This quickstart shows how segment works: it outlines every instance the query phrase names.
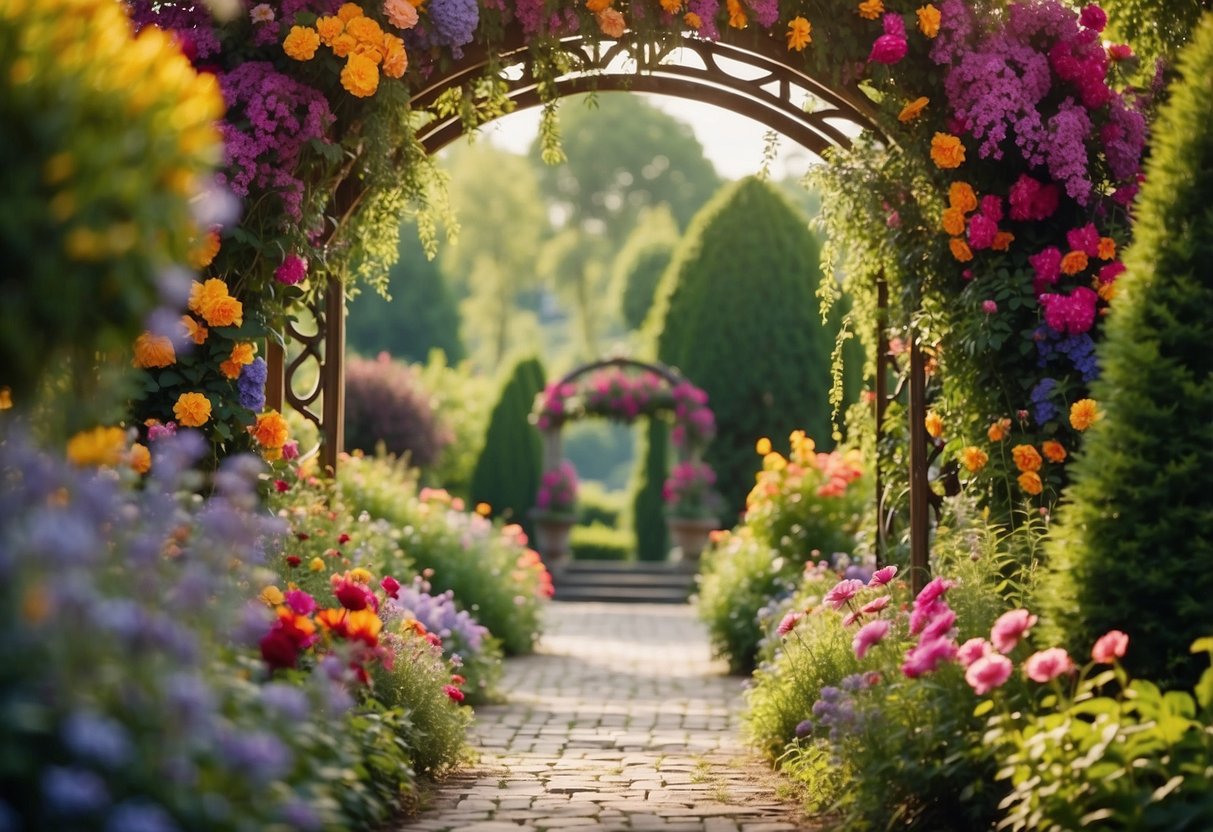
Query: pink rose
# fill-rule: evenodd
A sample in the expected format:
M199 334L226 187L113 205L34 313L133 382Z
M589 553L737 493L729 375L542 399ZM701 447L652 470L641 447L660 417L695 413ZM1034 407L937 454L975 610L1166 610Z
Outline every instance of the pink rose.
M1129 640L1128 635L1119 630L1111 630L1097 640L1092 649L1091 654L1092 660L1101 664L1111 664L1125 655Z
M963 667L967 668L980 658L994 652L992 646L986 641L978 636L970 639L960 646L957 656L959 662Z
M306 278L308 271L308 263L306 259L293 254L288 254L275 272L275 280L284 285L294 285L300 283Z
M863 626L856 634L853 640L853 649L857 658L863 659L870 648L881 641L887 634L890 628L890 621L883 619L877 619Z
M1086 28L1098 32L1102 32L1106 26L1107 22L1107 14L1097 5L1092 4L1084 8L1080 14L1080 24Z
M1003 685L1011 675L1013 668L1012 662L1006 657L997 653L993 653L979 657L967 667L965 679L977 695L983 695Z
M987 315L992 315L997 313L998 309L997 303L993 300L988 299L982 302L982 312Z
M1027 676L1034 681L1041 683L1047 682L1063 674L1068 673L1074 670L1073 662L1063 648L1054 647L1035 653L1027 659L1024 665L1024 669Z
M1017 609L1008 612L999 617L992 628L991 639L994 647L1001 653L1009 653L1027 633L1037 621L1037 617L1025 609Z

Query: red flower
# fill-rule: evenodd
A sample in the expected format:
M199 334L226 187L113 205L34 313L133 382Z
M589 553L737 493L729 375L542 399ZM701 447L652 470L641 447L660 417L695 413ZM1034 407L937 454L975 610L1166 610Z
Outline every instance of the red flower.
M466 679L462 676L458 674L451 674L451 683L457 686L461 686L466 683Z
M457 703L461 703L465 700L465 695L459 688L452 685L446 685L443 689L447 696L453 701Z
M259 643L262 658L271 669L292 668L296 666L297 658L299 652L293 639L281 629L274 628L263 637Z
M351 580L347 577L334 575L331 582L334 595L344 608L353 611L361 610L371 605L373 596L371 592L363 585Z
M442 648L442 639L436 634L428 631L425 635L425 639L432 645L439 648Z
M351 539L349 534L345 533L341 533L337 539L339 545L342 545L346 543Z
M290 485L284 480L280 479L276 479L274 484L275 488L278 493L283 493L289 491Z
M309 539L310 537L308 534L301 532L296 535L298 540L305 541Z
M400 587L399 581L390 576L385 576L380 583L381 587L388 596L392 598L397 598Z
M301 557L294 555L289 555L285 557L287 564L291 567L298 567L301 563Z

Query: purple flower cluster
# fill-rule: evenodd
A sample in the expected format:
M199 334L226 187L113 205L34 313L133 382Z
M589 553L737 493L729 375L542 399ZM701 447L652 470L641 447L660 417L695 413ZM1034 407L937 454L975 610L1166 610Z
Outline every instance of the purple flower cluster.
M268 375L266 363L261 357L256 357L251 363L242 367L237 383L239 406L259 414L265 407L265 386Z
M430 594L431 586L420 578L415 578L412 584L400 587L396 598L389 600L385 614L390 616L407 614L423 624L429 632L435 633L445 642L453 638L456 643L449 648L461 653L479 653L482 649L484 639L489 633L488 629L480 624L466 611L457 608L452 590L436 595Z
M801 738L818 731L826 733L832 743L837 743L863 729L870 716L862 709L857 707L859 694L879 681L879 674L872 672L852 674L842 679L838 686L826 686L821 689L818 700L814 703L811 710L815 721L805 720L796 727L796 735Z
M1064 184L1066 193L1081 205L1088 205L1095 194L1090 176L1087 143L1092 134L1092 122L1087 109L1068 96L1059 105L1055 114L1049 118L1047 129L1049 140L1046 156L1049 173L1054 180Z
M720 36L716 23L716 19L720 6L719 0L689 0L687 7L688 11L697 15L703 23L698 31L699 36L712 41L719 40Z
M1056 379L1049 377L1044 377L1031 389L1030 398L1032 406L1032 416L1038 426L1042 426L1058 416L1059 408L1052 398L1052 394L1057 385Z
M1055 363L1055 356L1063 356L1080 375L1084 382L1090 382L1099 377L1099 369L1094 340L1088 332L1066 336L1046 326L1037 329L1034 335L1038 356L1038 366L1045 367Z
M753 13L755 21L765 29L769 29L779 18L779 5L778 0L745 0L747 6Z
M472 41L479 21L479 8L477 0L430 0L427 7L436 43L450 47L452 56L457 59L463 56L461 47Z
M214 27L214 22L210 9L203 3L188 3L182 4L152 0L126 0L136 31L150 24L166 31L175 33L182 44L183 52L197 64L219 53L221 45Z
M279 72L268 62L249 61L220 76L220 84L229 112L221 127L224 136L226 173L219 177L237 196L248 197L252 189L279 192L287 215L296 220L302 219L303 182L294 175L303 149L312 140L323 140L335 118L323 94L318 90Z
M945 65L952 64L961 51L966 49L974 28L974 22L969 4L961 0L944 0L938 6L941 18L940 29L932 45L930 57L936 64Z

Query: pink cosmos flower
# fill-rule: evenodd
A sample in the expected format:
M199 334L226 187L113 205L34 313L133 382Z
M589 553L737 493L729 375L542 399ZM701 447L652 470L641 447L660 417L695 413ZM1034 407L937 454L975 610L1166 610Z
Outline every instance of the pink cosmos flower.
M891 602L890 596L885 595L871 600L860 609L860 614L875 614L886 608Z
M857 612L851 612L844 616L842 623L844 627L849 627L856 623L861 619L863 614L861 610Z
M1009 678L1013 669L1013 663L1006 657L997 653L991 653L980 657L971 663L966 670L965 679L977 695L983 695L1003 685Z
M1005 613L997 619L992 628L991 639L994 647L1000 652L1005 654L1010 652L1026 634L1037 621L1037 617L1025 609L1016 609Z
M856 579L846 579L841 581L825 594L823 601L834 609L840 609L861 590L865 587L864 581Z
M950 610L946 602L939 599L936 599L927 604L921 604L916 601L909 617L909 632L914 635L920 634L934 619Z
M1102 664L1111 664L1125 655L1129 640L1128 635L1121 630L1111 630L1099 638L1094 645L1091 652L1092 661Z
M907 678L916 678L926 673L936 671L940 665L956 658L958 648L954 641L947 639L935 639L937 640L920 642L917 646L909 651L901 669Z
M931 641L943 638L949 634L956 622L956 613L948 607L944 606L925 626L920 634L920 642Z
M1064 648L1054 647L1035 653L1027 659L1024 665L1024 669L1027 676L1034 681L1041 683L1047 682L1063 674L1068 673L1074 670L1074 665Z
M915 605L930 605L936 600L940 598L949 590L956 585L954 581L940 577L936 577L923 588L915 600Z
M992 315L997 313L998 309L997 303L993 300L988 299L982 302L982 310L987 315Z
M886 585L891 582L897 573L898 567L894 565L890 565L877 570L873 574L867 585L870 587L877 587Z
M786 637L797 625L803 617L803 613L797 611L793 611L786 614L780 622L777 628L777 632L780 637Z
M979 659L994 652L992 646L986 641L978 636L970 639L960 646L957 656L959 662L963 667L968 668Z
M885 619L878 619L868 623L858 630L853 640L853 647L856 657L862 660L870 648L881 641L887 634L890 628L890 622Z

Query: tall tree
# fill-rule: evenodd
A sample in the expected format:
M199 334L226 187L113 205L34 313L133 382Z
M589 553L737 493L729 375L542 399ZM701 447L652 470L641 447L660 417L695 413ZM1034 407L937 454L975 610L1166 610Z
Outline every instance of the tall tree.
M525 158L481 143L456 147L443 163L451 176L449 191L451 204L460 222L459 240L443 249L440 259L441 269L466 301L463 305L465 341L474 354L485 356L490 369L495 369L516 345L513 327L521 296L537 284L535 265L542 241L550 233L550 225L533 167Z
M372 291L363 291L350 303L347 324L347 337L350 348L370 357L382 351L409 362L424 362L432 349L441 349L452 363L459 363L466 355L459 331L459 314L454 295L435 262L426 256L418 240L415 225L409 221L401 228L398 261L389 271L386 298Z
M655 298L658 284L671 259L680 237L678 225L667 204L663 204L642 211L634 228L612 263L610 282L610 296L628 330L640 330Z

